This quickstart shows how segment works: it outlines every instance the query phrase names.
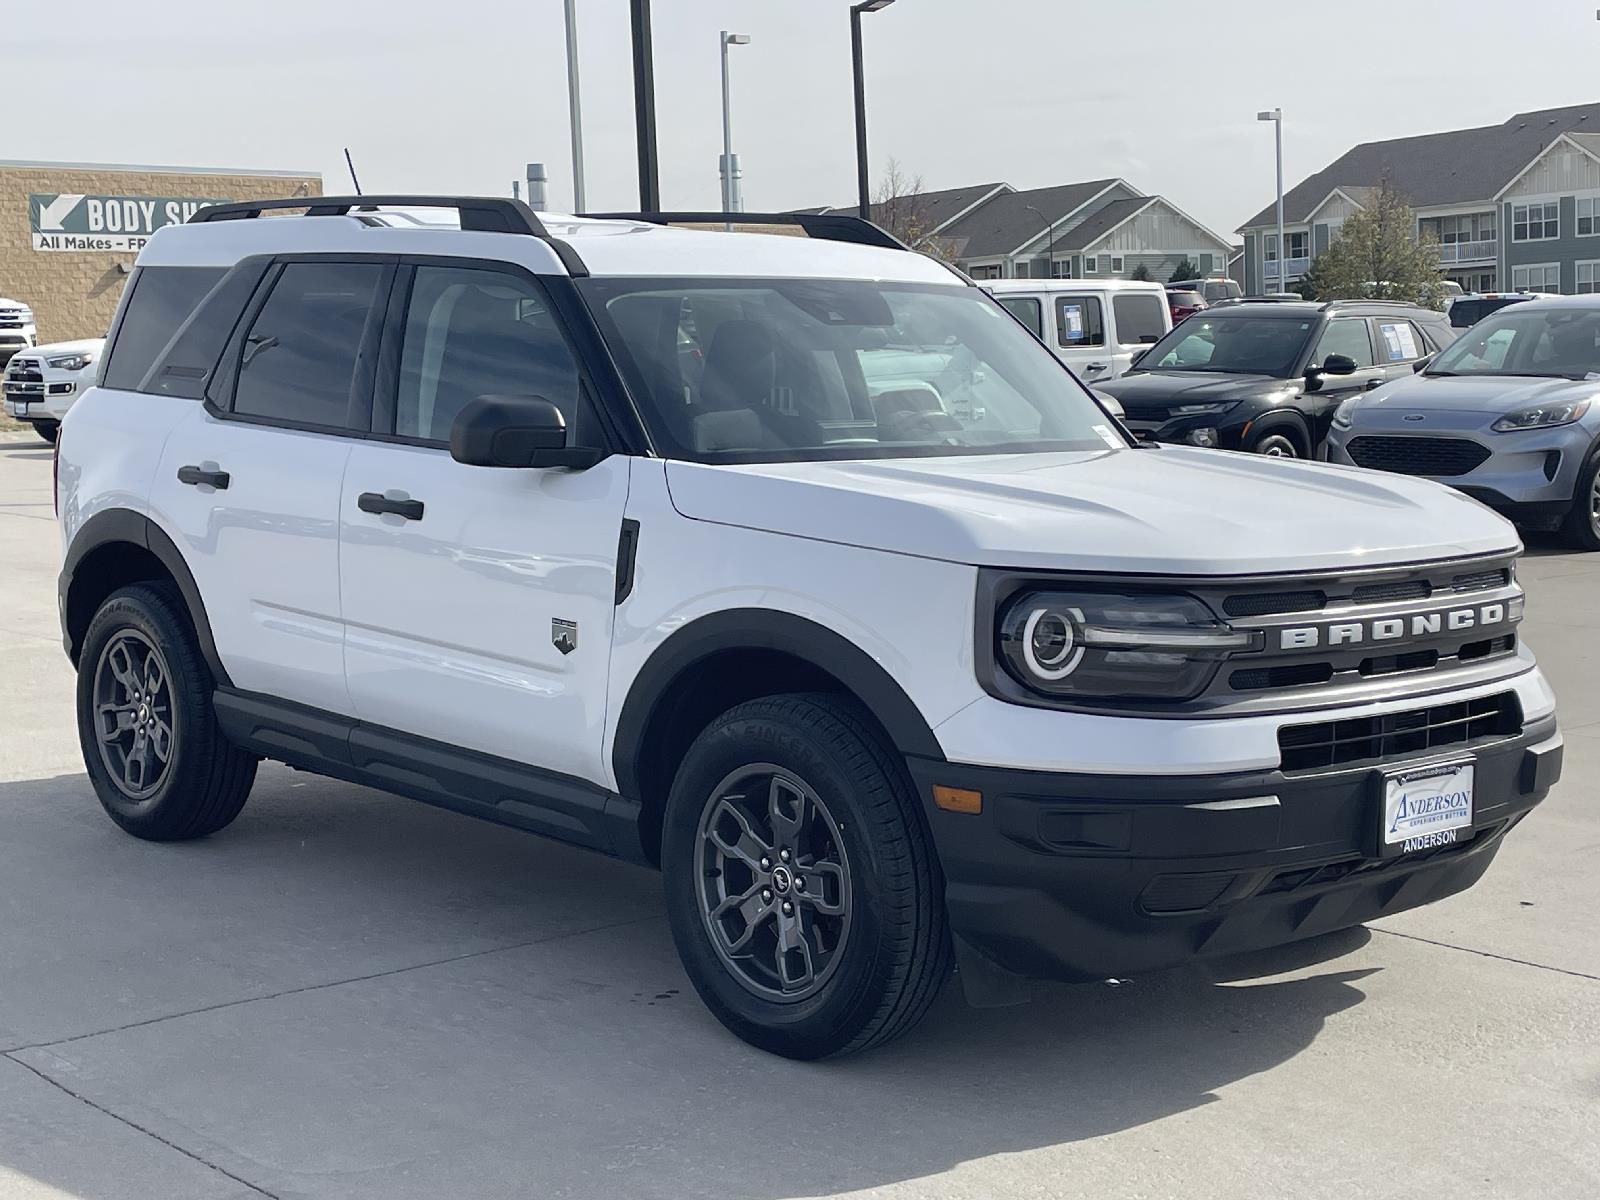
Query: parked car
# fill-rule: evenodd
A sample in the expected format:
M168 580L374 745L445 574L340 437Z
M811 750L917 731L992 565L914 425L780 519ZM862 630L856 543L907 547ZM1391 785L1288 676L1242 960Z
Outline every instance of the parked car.
M1196 291L1209 305L1221 301L1241 298L1244 294L1241 286L1234 280L1225 276L1214 276L1204 278L1179 281L1170 281L1164 285L1169 290Z
M1451 325L1458 329L1470 328L1485 317L1508 306L1537 298L1537 293L1475 293L1455 297L1447 303L1446 313Z
M1170 287L1166 290L1172 324L1175 326L1186 318L1209 307L1207 302L1198 291L1175 289Z
M61 419L83 390L92 384L105 339L95 338L36 347L11 358L0 381L4 397L4 411L13 418L32 424L36 432L48 442L55 442Z
M1340 405L1327 446L1330 461L1432 478L1460 489L1527 527L1560 530L1570 543L1585 550L1600 550L1600 338L1600 296L1538 298L1494 313L1470 328L1420 372Z
M19 351L33 348L37 342L37 332L33 311L26 303L8 298L0 298L0 365L4 364Z
M1468 888L1560 774L1561 746L1552 693L1517 634L1523 608L1512 527L1429 482L1131 443L1072 376L983 290L854 217L740 214L741 224L798 224L811 238L674 228L661 213L591 221L535 212L511 199L436 198L464 228L390 228L366 221L372 195L224 204L150 237L124 294L100 380L67 412L57 444L56 498L65 548L58 598L88 779L111 820L136 837L169 842L216 833L238 815L263 757L661 867L669 928L693 986L726 1027L761 1048L800 1059L856 1051L901 1035L927 1011L956 960L969 995L987 1004L1022 998L1027 977L1103 979L1304 938L1385 916ZM940 399L939 412L874 403L864 362L884 353ZM165 887L183 889L187 856L164 856Z
M1451 340L1453 333L1441 314L1413 305L1369 301L1291 302L1221 304L1187 320L1139 358L1126 376L1102 386L1123 403L1129 428L1144 439L1294 458L1315 457L1339 404L1348 396L1403 374Z
M1137 281L1064 279L991 281L983 285L1086 383L1096 386L1124 374L1136 354L1159 340L1173 327L1165 293L1160 284Z

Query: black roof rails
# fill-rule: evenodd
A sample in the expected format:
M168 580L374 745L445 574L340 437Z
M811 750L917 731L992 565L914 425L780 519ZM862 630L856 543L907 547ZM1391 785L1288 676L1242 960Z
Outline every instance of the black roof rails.
M798 213L700 212L610 212L580 214L589 219L626 220L659 225L705 224L710 225L791 225L800 227L809 237L898 250L911 250L908 246L877 225L856 215L837 213L816 214Z
M462 230L524 234L539 238L549 244L572 276L587 276L588 270L572 246L549 232L533 209L521 200L503 197L458 197L431 195L367 195L359 196L312 196L219 204L201 208L189 218L189 224L256 218L264 212L304 208L306 217L343 216L355 211L375 211L379 206L446 209L456 210Z

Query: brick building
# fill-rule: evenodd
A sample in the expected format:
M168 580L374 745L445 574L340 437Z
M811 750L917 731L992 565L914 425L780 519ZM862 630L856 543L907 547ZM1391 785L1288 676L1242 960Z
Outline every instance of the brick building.
M156 228L183 220L200 204L211 201L322 194L322 180L318 173L65 163L0 161L0 294L32 306L41 343L102 335L111 319L138 249Z

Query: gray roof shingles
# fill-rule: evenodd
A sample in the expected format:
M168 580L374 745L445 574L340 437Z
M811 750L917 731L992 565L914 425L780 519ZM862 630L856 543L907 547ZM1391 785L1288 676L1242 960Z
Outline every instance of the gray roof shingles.
M1010 254L1046 227L1040 213L1054 223L1118 181L1115 177L998 195L972 213L941 232L941 236L959 243L961 258L968 259ZM1039 212L1029 211L1030 206Z
M1335 189L1373 188L1386 179L1416 207L1489 201L1562 133L1600 134L1600 103L1516 114L1503 124L1360 144L1288 191L1284 199L1285 221L1301 222ZM1243 229L1272 225L1277 217L1275 201L1239 227Z

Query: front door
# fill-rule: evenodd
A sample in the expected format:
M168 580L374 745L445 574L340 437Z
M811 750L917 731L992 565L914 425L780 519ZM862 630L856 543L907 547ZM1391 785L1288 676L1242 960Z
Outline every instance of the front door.
M570 444L603 444L573 355L537 281L523 274L473 266L420 265L403 270L374 413L376 439L356 446L345 472L339 518L346 677L357 716L369 723L598 782L606 780L602 747L618 548L629 477L629 459L615 454L588 470L488 468L458 464L447 449L452 421L464 405L481 395L538 395L559 406L567 420Z
M1308 367L1321 367L1332 354L1350 358L1357 365L1354 373L1347 375L1323 373L1318 389L1305 393L1305 402L1312 427L1314 456L1328 433L1334 412L1345 399L1378 386L1388 378L1388 370L1376 362L1367 319L1359 316L1333 317L1324 329L1308 363Z

